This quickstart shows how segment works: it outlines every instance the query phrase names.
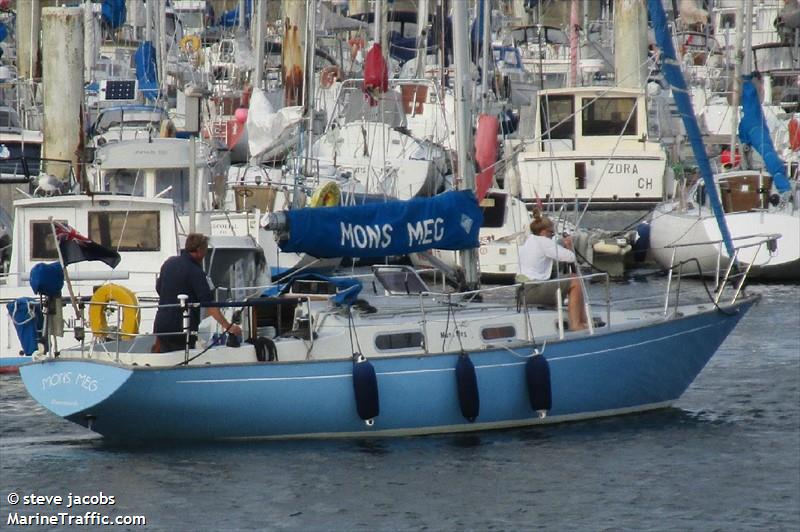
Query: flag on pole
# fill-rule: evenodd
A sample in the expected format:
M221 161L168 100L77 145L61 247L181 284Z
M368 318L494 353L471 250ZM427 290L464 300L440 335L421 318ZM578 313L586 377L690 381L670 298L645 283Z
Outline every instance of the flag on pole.
M80 234L73 228L66 224L57 222L53 222L55 228L56 236L65 267L70 264L85 261L102 261L114 269L119 263L121 258L118 252L114 250L101 245Z

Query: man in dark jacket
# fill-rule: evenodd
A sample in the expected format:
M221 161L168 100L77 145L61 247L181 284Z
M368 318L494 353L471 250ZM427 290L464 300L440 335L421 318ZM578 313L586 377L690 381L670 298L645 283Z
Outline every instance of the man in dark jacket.
M184 248L180 255L167 259L162 266L156 284L156 289L159 296L159 305L178 304L178 294L188 295L188 303L202 303L214 301L212 291L202 266L203 260L208 250L208 237L198 233L192 233L187 236ZM186 337L183 331L183 315L180 307L158 308L154 324L154 333L158 334L155 351L164 352L186 349ZM208 307L207 311L220 325L224 330L239 337L242 333L240 325L229 323L218 308ZM190 331L196 331L200 321L200 308L191 308L190 313ZM195 348L196 337L192 335L189 341L189 348ZM173 332L178 334L165 334Z

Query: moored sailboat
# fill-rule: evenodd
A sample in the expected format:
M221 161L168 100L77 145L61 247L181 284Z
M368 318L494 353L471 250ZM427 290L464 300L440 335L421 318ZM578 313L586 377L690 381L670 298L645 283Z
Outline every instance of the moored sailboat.
M293 278L256 298L219 304L239 308L249 341L236 348L220 345L211 337L199 348L156 355L146 349L153 338L120 339L95 345L91 357L79 349L44 356L20 369L27 390L38 402L58 415L113 439L219 439L393 435L458 432L585 419L661 408L672 404L684 391L757 298L742 295L741 281L732 287L723 279L711 303L678 305L677 297L654 309L619 312L608 306L604 323L591 321L587 330L564 333L562 309L533 309L511 297L490 301L491 290L456 293L434 292L409 268L383 266L366 279ZM473 249L477 247L482 215L471 189L428 198L316 210L295 209L271 220L272 229L284 231L283 250L312 252L319 256L365 257L437 249ZM466 7L461 2L454 4L456 32L465 30ZM467 102L457 80L457 101Z

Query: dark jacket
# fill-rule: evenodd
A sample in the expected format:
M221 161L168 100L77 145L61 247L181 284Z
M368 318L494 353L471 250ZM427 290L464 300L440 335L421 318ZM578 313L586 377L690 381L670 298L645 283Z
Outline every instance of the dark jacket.
M159 276L156 282L156 290L159 295L159 305L174 304L178 303L178 294L187 294L189 303L200 302L209 302L213 300L213 295L206 276L201 266L184 249L179 256L172 257L165 261L161 268ZM174 308L159 308L156 314L154 325L154 333L183 332L182 310L176 306ZM200 319L200 308L192 308L190 314L190 326L192 331L197 331ZM177 336L172 338L166 337L167 341L183 340L185 336Z

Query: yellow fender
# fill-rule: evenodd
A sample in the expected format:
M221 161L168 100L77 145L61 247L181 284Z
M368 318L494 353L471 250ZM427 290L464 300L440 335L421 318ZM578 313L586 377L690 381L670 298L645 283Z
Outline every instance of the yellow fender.
M337 184L331 181L328 181L314 191L309 204L310 207L332 207L340 205L340 190Z
M127 288L117 284L109 283L98 288L94 293L90 301L89 310L89 322L92 333L96 336L104 337L110 335L106 318L106 304L115 302L125 306L119 307L121 313L120 330L123 334L120 339L127 340L133 339L134 335L138 334L140 322L140 314L138 306L138 300L133 292Z
M201 46L201 42L199 36L195 35L187 35L180 39L179 44L181 50L188 54L199 51Z
M632 248L630 245L620 246L615 243L598 242L593 245L593 251L596 253L610 255L616 255L620 256L624 255L629 252Z

